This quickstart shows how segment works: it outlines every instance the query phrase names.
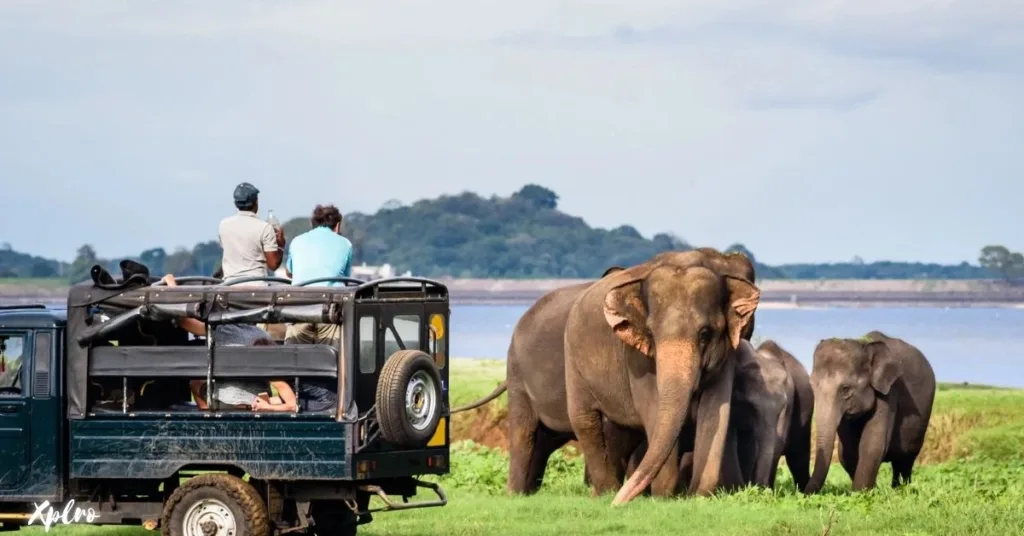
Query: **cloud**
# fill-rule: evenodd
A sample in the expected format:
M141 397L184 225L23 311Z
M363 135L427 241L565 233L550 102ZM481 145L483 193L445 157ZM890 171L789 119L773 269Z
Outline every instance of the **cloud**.
M1012 242L1024 168L1020 71L1024 11L1010 1L677 0L585 1L411 0L274 2L181 0L170 4L98 0L60 3L7 0L0 4L0 173L13 178L0 200L0 228L23 229L17 242L41 254L67 256L88 240L105 256L208 239L227 210L230 190L242 179L257 183L275 213L304 215L314 202L333 201L345 212L373 210L391 197L405 201L468 190L505 195L532 181L554 188L565 209L605 228L630 223L645 234L672 230L695 243L722 246L740 240L767 262L851 258L973 259L980 243ZM143 230L75 225L108 213L136 221L154 221ZM860 204L840 200L871 198L871 218Z
M849 93L844 95L824 95L820 96L808 95L767 95L756 97L752 97L746 102L749 109L760 110L800 109L807 110L821 109L839 112L849 112L860 108L876 100L879 96L879 90Z
M905 61L938 70L975 70L1020 72L1024 66L1024 12L1016 1L918 0L896 4L883 0L821 2L812 0L730 3L726 5L707 2L681 2L678 10L664 10L657 14L632 11L623 3L619 19L593 25L591 33L547 28L536 28L510 31L494 39L497 44L528 46L623 46L627 45L690 46L699 42L730 42L735 46L778 43L816 47L838 56ZM586 17L586 5L574 6L581 16Z

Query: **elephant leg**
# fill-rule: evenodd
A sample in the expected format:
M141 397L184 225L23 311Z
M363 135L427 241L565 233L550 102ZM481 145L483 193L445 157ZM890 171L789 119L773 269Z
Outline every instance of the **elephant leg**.
M540 486L540 482L531 478L531 467L535 467L534 456L536 452L537 435L541 424L537 416L525 394L518 390L508 389L508 418L507 422L509 443L509 470L507 482L507 488L510 493L527 494L535 492Z
M572 370L567 370L567 398L569 419L575 435L583 453L588 475L592 483L592 495L597 496L618 489L615 466L609 458L604 435L604 418L600 411L596 410L597 405L591 394L585 389L573 388L572 383L574 379Z
M800 492L804 490L810 478L809 468L810 464L810 457L811 441L810 426L805 427L801 426L792 437L789 438L787 448L784 454L787 465L793 477L795 485Z
M620 426L605 419L604 426L605 441L609 458L615 467L618 486L622 486L625 480L628 466L633 453L643 440L643 435L631 429Z
M910 484L913 466L916 458L916 454L901 457L892 461L892 487L896 488L902 485Z
M881 398L876 404L875 412L867 422L862 431L858 448L858 461L853 482L853 491L869 489L875 487L877 479L877 475L887 449L892 428L892 414L887 403Z
M616 480L616 468L609 458L605 443L600 412L592 411L570 413L570 419L583 453L589 476L592 483L592 492L594 496L617 490L619 486Z
M535 442L528 469L527 478L527 482L532 484L531 489L535 491L541 487L546 469L547 463L551 455L557 450L566 444L572 438L567 434L558 433L550 430L541 423L537 429L535 437Z
M747 483L743 476L739 455L739 437L735 430L730 429L726 439L726 443L723 453L721 467L721 475L718 486L718 489L729 491L733 491L744 487Z
M693 453L692 450L685 452L680 456L679 471L679 477L677 481L677 486L676 493L678 494L687 492L686 487L692 478L693 470Z

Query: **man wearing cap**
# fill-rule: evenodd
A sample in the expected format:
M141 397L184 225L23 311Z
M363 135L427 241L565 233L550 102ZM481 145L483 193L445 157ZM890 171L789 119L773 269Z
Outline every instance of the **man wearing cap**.
M283 229L276 229L269 223L257 217L259 189L247 182L243 182L234 189L234 203L239 212L223 219L219 224L218 240L223 250L222 265L223 277L225 281L245 277L265 277L278 268L282 262L285 240Z

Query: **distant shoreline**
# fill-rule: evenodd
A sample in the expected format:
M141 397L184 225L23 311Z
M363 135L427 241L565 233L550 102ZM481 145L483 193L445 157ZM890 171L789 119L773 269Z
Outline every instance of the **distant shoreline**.
M757 282L761 292L760 307L766 309L801 309L851 307L981 307L1024 308L1024 286L1012 286L997 280L765 280ZM451 304L501 305L528 305L555 288L591 281L579 279L437 279L449 287ZM0 304L30 303L37 302L59 304L66 299L68 287L50 282L27 281L23 283L0 282Z

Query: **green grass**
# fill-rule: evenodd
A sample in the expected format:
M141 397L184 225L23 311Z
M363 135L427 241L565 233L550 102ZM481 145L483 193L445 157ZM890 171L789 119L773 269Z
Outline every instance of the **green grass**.
M456 407L476 401L489 393L504 379L506 371L505 361L495 360L453 358L450 362L449 380L451 384L449 392L451 406ZM504 405L506 397L502 395L499 399L495 400L492 404Z
M61 278L0 278L0 286L8 285L23 288L31 288L54 289L68 287L69 283L67 279Z
M377 514L373 523L359 528L362 535L614 534L720 534L724 535L883 534L913 535L1020 534L1024 518L1024 391L943 383L939 389L925 449L915 469L913 484L899 490L890 489L891 467L883 464L877 489L860 493L850 492L850 479L839 465L833 465L824 491L808 498L794 491L788 470L781 464L776 491L750 489L714 498L638 499L621 508L610 507L611 496L592 498L582 483L582 460L570 446L555 454L549 463L543 490L533 497L509 497L504 492L508 458L502 450L483 447L468 439L452 445L452 473L439 480L450 496L446 507ZM487 394L504 376L504 362L454 359L452 363L451 386L453 405L465 404ZM81 536L153 534L138 528L82 527L51 528L51 533ZM478 422L485 416L504 416L504 395L495 402L497 408L484 408L456 418L463 423ZM462 426L463 438L472 437L480 426Z

